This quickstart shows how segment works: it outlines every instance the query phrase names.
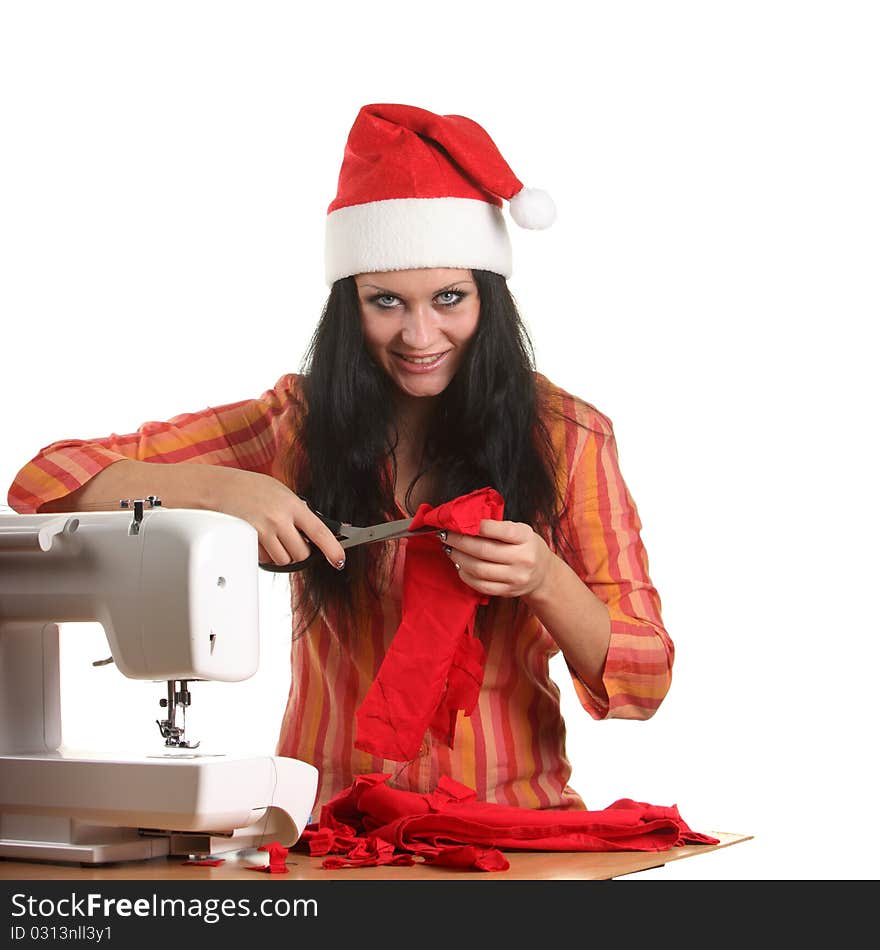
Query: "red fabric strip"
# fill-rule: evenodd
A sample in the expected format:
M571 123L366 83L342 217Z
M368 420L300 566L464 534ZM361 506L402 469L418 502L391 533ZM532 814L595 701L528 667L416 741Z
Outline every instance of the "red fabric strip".
M425 535L408 539L403 584L402 619L376 677L357 713L356 748L384 759L404 762L416 758L427 730L449 746L453 746L455 721L460 708L469 716L476 704L483 677L483 646L472 634L477 607L488 600L463 582L437 536ZM477 535L482 519L500 520L503 515L503 500L496 490L486 487L434 508L422 504L412 522L412 528L429 526Z

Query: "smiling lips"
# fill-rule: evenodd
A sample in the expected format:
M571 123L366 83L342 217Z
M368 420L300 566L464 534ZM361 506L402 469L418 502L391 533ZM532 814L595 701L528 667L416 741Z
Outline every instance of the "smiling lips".
M393 353L398 363L406 372L420 374L429 373L442 364L450 351L447 350L442 353L420 356L411 356L398 353Z

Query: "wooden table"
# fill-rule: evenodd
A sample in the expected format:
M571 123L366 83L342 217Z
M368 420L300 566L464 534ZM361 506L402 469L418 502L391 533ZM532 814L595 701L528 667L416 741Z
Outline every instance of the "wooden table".
M293 851L287 858L288 874L278 875L262 874L247 870L247 864L259 863L253 853L231 855L218 867L185 864L182 857L167 857L97 866L57 864L0 859L0 880L75 880L79 881L110 880L222 881L227 880L318 881L341 880L492 880L605 880L661 866L672 861L694 857L749 840L753 836L712 831L707 833L720 839L718 845L693 845L656 852L505 852L511 866L507 871L486 873L461 871L418 863L409 867L379 867L326 870L321 867L322 859Z

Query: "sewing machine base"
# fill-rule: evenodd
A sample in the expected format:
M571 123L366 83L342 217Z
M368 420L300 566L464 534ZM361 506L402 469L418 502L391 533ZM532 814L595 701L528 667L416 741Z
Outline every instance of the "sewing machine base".
M19 860L60 862L93 865L122 861L143 860L170 854L170 838L142 837L136 829L113 829L68 819L29 815L3 816L2 820L4 835L0 840L0 857Z
M171 832L159 832L124 828L112 829L67 819L48 819L52 824L47 824L44 816L20 816L19 831L27 836L20 839L0 838L0 858L15 860L67 863L91 866L172 856L206 860L234 852L255 852L249 859L254 864L262 861L255 842L246 845L241 837ZM45 840L35 840L34 834L46 834ZM109 832L119 832L110 840L104 840Z
M244 757L206 756L193 753L123 759L58 752L58 753L0 755L0 857L92 864L152 858L169 854L202 855L243 850L276 841L287 847L295 843L310 817L317 785L317 772L312 766L294 759L269 756Z

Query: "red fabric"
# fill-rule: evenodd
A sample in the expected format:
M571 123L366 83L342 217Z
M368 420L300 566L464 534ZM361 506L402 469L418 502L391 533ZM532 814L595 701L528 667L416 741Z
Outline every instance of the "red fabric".
M338 855L323 862L326 869L396 862L395 857L418 855L427 863L485 871L506 870L510 865L499 849L539 851L660 851L689 844L717 844L719 839L691 830L674 806L658 806L627 799L619 799L603 810L589 811L534 810L477 801L475 791L443 775L434 792L423 794L393 789L387 785L388 774L363 775L323 807L318 824L306 827L300 839L313 855Z
M286 858L289 852L289 848L280 844L279 842L273 842L268 845L259 847L258 850L269 852L269 865L247 865L246 869L265 873L280 874L285 874L290 872L286 864Z
M403 584L402 618L377 675L360 707L356 710L357 728L355 747L384 759L406 762L416 757L427 729L452 748L458 709L469 715L476 704L483 677L483 646L473 633L476 608L488 600L463 582L437 537L429 534L408 539ZM503 500L496 490L486 487L434 508L420 505L411 527L431 526L472 535L478 533L481 519L500 520L503 516Z

